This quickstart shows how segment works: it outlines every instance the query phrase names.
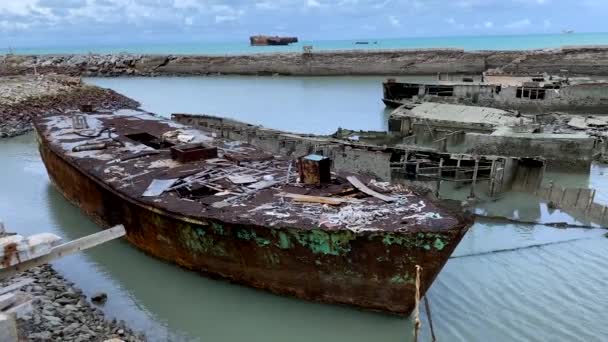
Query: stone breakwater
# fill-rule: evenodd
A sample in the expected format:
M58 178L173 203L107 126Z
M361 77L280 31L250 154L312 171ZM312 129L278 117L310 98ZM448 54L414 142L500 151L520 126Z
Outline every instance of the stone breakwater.
M545 72L555 74L565 70L571 75L608 75L608 47L566 47L559 49L516 51L466 51L459 49L438 49L359 51L328 51L309 53L283 53L217 56L207 55L156 55L118 54L102 55L98 54L78 55L8 55L0 56L0 75L9 75L39 73L55 73L76 76L146 76L232 74L251 75L288 75L311 76L364 75L430 75L441 73L479 74L488 71L521 74L533 74Z
M16 136L32 130L31 118L35 116L75 109L84 104L91 104L95 108L111 109L130 108L137 108L139 103L112 90L84 84L79 78L56 75L45 75L41 76L30 76L0 77L0 138Z
M28 341L72 341L77 342L104 341L112 339L116 341L138 342L147 340L144 335L138 334L127 328L123 322L119 322L106 320L102 311L91 304L81 290L76 288L61 276L48 265L44 265L25 272L15 278L4 283L0 283L0 287L26 279L34 279L33 283L24 287L22 291L31 294L35 299L33 312L18 321L18 329L21 340Z

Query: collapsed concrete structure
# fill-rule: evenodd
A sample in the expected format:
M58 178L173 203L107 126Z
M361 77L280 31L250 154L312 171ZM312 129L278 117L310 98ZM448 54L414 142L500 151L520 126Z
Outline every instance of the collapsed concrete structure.
M440 81L424 83L410 83L398 82L394 79L390 79L383 84L383 100L388 107L397 107L410 101L424 101L459 104L517 110L523 113L540 114L554 111L569 113L608 113L608 82L593 80L586 78L565 78L546 76L528 77L498 76L485 76L482 82L474 82L472 78L463 78L462 82L448 81Z
M364 132L339 129L334 135L330 136L291 133L246 123L236 120L208 115L180 114L172 114L172 121L206 130L224 138L243 141L275 154L295 157L315 153L326 156L332 160L332 169L336 171L353 171L373 176L388 182L422 186L438 194L442 181L460 186L464 184L471 186L471 194L475 195L476 187L483 188L490 197L512 189L527 188L537 188L544 174L545 164L543 158L529 158L507 157L500 155L479 155L443 152L428 148L394 143L390 145L379 145L379 141L394 141L396 137L383 132Z
M550 169L588 170L595 156L604 153L606 146L604 133L597 133L589 124L598 124L598 119L588 122L585 117L554 115L543 119L527 117L500 109L428 102L417 104L404 105L392 112L389 121L389 132L403 138L406 145L422 146L444 153L461 153L483 155L500 155L519 158L545 158Z

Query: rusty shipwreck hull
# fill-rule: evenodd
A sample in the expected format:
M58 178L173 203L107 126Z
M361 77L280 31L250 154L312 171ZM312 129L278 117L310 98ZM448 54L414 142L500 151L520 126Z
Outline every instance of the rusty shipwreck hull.
M53 183L66 199L78 207L100 225L107 227L117 224L125 224L128 241L148 254L200 273L283 295L288 295L313 301L354 306L362 309L408 316L414 306L415 264L423 267L421 292L425 293L465 233L471 222L463 222L461 226L438 232L364 232L284 229L250 225L229 224L215 220L206 220L178 215L146 205L115 191L102 182L88 175L52 148L38 132L40 154Z

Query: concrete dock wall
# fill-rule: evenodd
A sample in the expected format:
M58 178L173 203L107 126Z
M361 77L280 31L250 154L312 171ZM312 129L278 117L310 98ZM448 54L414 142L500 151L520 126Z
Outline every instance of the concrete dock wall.
M308 76L369 75L433 75L438 73L477 74L487 71L498 71L517 74L558 73L562 70L568 70L571 75L608 75L608 47L581 47L578 48L517 51L465 51L461 49L374 50L327 51L308 53L282 53L239 55L149 55L132 54L42 55L0 55L0 75L9 75L31 73L56 73L83 76L130 76L231 74L254 75L270 75L274 74Z
M593 153L596 140L592 137L573 134L526 134L494 135L467 133L463 146L455 147L455 151L451 151L448 146L448 152L462 152L474 154L504 155L514 157L543 157L547 162L547 168L555 170L568 169L574 169L585 170L589 169L593 160Z
M301 136L249 124L235 120L208 116L194 116L186 114L173 114L172 119L178 122L211 131L222 137L235 140L243 141L275 154L297 157L303 156L310 153L319 152L333 160L332 166L335 171L348 171L357 170L362 174L372 175L382 180L391 181L391 170L390 163L391 153L385 151L381 148L356 148L333 142L330 137L316 136Z

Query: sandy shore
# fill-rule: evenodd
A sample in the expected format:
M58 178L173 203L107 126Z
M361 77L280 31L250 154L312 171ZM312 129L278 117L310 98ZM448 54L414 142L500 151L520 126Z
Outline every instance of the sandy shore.
M0 75L43 73L56 73L77 76L108 76L203 75L218 74L327 76L350 75L434 75L438 73L469 74L478 74L488 71L523 74L535 74L545 72L555 74L567 70L570 75L608 75L608 48L600 46L566 47L559 49L512 51L465 51L461 49L373 50L330 51L314 52L309 54L299 53L282 53L239 55L153 55L127 54L47 55L8 55L0 56Z
M115 109L124 108L135 108L139 106L137 102L111 90L85 84L81 82L80 78L55 75L44 75L40 76L28 76L0 77L0 138L16 136L32 130L31 118L38 115L79 108L83 104L91 104L95 108Z

